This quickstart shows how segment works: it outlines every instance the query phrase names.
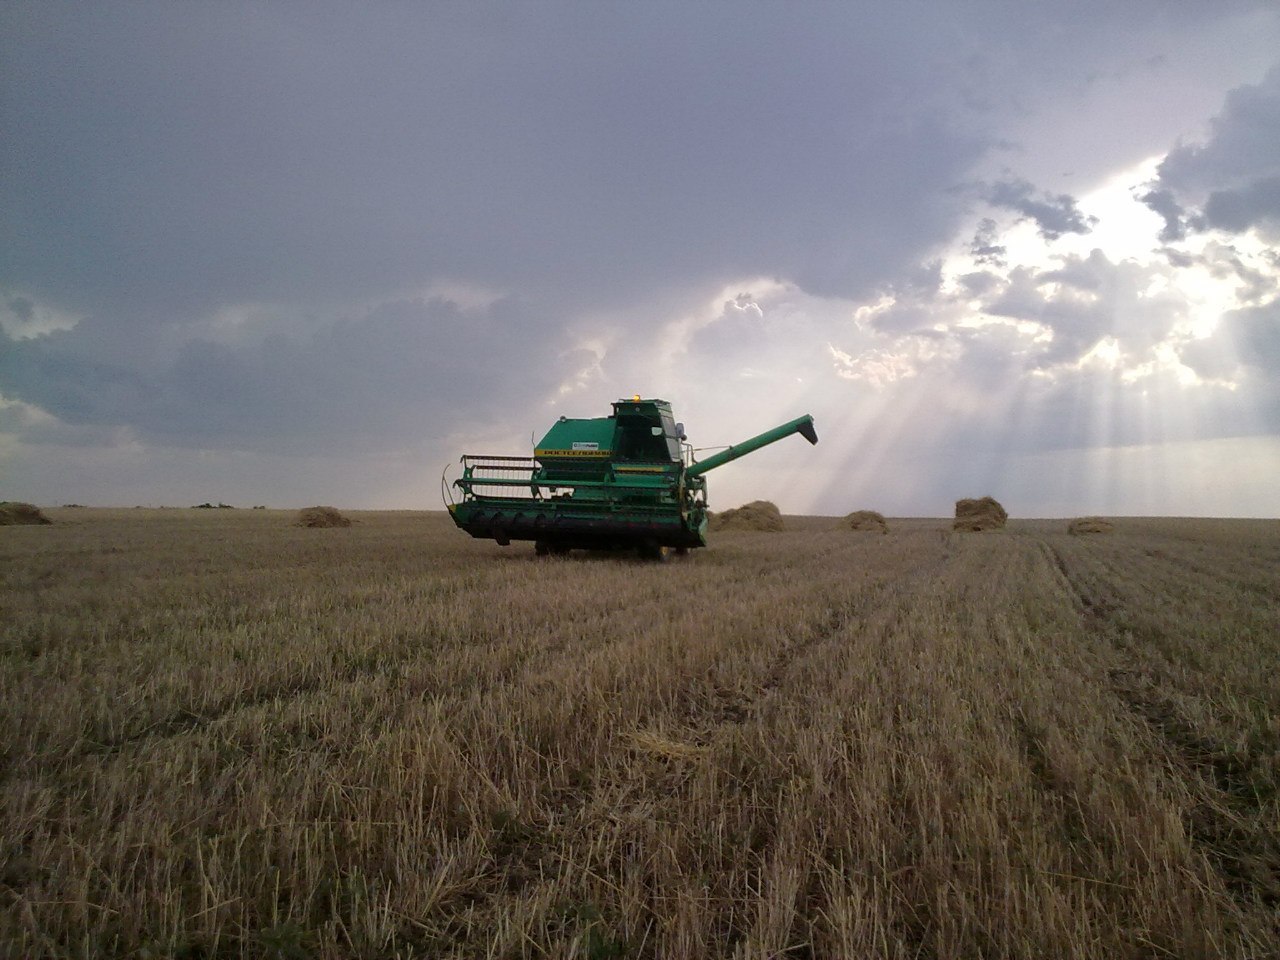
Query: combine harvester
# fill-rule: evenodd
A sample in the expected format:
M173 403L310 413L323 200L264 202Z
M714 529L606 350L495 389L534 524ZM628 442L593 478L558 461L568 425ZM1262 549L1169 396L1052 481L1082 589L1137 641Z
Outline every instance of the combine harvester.
M536 446L532 457L463 455L461 477L443 483L446 505L455 523L474 538L491 539L504 546L515 540L533 540L538 555L561 554L573 549L635 550L648 557L661 560L673 549L678 555L707 544L706 473L796 432L817 444L813 418L807 414L697 462L667 401L635 397L614 402L612 416L588 419L560 418Z

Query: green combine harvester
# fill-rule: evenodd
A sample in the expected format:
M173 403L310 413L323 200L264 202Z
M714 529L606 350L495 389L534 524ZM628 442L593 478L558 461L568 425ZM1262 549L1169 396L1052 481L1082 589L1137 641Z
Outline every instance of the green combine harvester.
M492 539L504 546L515 540L532 540L539 555L567 553L570 549L637 550L644 556L660 559L673 549L678 555L706 544L707 510L705 473L797 432L816 445L814 419L807 414L697 462L668 401L635 397L614 402L612 416L584 419L561 417L537 444L532 457L463 455L461 477L443 484L446 504L455 523L474 538Z

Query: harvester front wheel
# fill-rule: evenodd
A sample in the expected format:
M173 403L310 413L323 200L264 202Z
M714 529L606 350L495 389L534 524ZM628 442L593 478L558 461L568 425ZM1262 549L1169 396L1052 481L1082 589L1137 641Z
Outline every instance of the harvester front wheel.
M551 546L545 541L539 540L534 543L536 556L541 557L549 555L551 552Z

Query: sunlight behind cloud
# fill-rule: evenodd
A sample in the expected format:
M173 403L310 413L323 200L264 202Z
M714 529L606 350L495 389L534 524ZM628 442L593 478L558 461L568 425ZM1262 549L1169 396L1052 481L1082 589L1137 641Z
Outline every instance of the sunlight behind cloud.
M1072 253L1085 257L1095 248L1103 250L1113 261L1130 258L1144 261L1152 255L1153 240L1158 234L1162 225L1161 218L1136 198L1135 193L1153 180L1163 155L1151 157L1108 178L1102 185L1078 198L1080 209L1097 220L1088 234L1066 234L1052 244L1055 253Z

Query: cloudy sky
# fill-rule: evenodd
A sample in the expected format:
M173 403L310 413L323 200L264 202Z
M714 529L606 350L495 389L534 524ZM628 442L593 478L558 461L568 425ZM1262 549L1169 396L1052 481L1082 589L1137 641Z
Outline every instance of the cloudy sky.
M437 508L440 471L463 452L523 453L556 417L605 415L611 400L636 393L670 399L696 445L728 444L807 411L818 419L819 447L792 438L710 476L713 507L766 497L790 512L947 516L956 497L993 494L1017 516L1104 514L1280 516L1280 11L1272 1L871 3L25 4L0 5L0 499L120 505L202 503Z

